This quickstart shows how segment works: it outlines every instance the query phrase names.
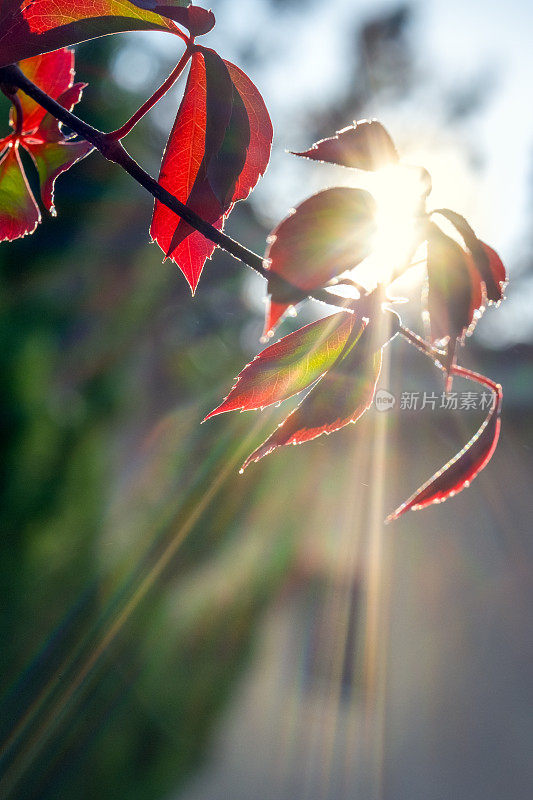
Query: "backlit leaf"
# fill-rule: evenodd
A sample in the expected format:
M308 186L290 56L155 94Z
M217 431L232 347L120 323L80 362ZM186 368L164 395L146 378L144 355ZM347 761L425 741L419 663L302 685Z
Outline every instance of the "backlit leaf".
M231 114L232 86L228 72L221 59L223 69L218 71L213 65L214 60L210 50L207 59L203 52L197 51L193 54L185 92L164 154L159 179L159 183L181 201L200 214L205 221L221 226L223 210L207 181L207 171L210 161L220 149ZM150 235L178 265L187 279L194 294L205 261L213 252L215 245L193 229L177 215L156 200Z
M350 338L354 340L351 347L347 347L346 355L340 358L309 392L295 410L283 421L269 438L247 458L241 470L242 471L251 463L259 460L281 446L309 441L323 434L329 434L352 422L356 422L371 405L380 373L382 357L381 348L374 349L371 335L365 330L363 323L356 323L359 328L353 330Z
M138 2L138 0L133 0L134 4L149 9L170 19L187 28L193 36L203 35L209 32L215 25L215 18L213 12L198 6L190 5L183 8L183 3L179 0L164 0L160 3L153 0L148 0L148 2Z
M261 408L286 399L306 388L323 375L334 363L341 354L354 324L354 315L340 312L312 323L288 335L266 348L249 364L241 371L233 388L223 402L204 419L207 419L217 414L233 410L252 410Z
M85 141L67 142L45 142L26 145L38 170L41 188L41 195L43 203L49 212L55 215L54 198L54 184L57 177L87 155L93 150L93 146Z
M266 331L273 330L281 314L292 302L290 289L288 295L282 283L275 279L276 274L298 289L306 291L322 286L337 275L357 265L370 253L372 246L372 236L375 231L375 203L371 195L364 190L345 187L326 189L305 200L276 227L268 239L269 243L265 256L265 265L273 274L268 286L273 305L268 313Z
M292 154L315 160L363 170L375 170L398 162L398 155L392 140L385 128L375 120L361 120L337 132L335 136L318 141L308 150L301 152L296 152Z
M261 94L247 75L238 67L230 62L224 60L234 86L241 98L247 112L249 131L249 139L244 166L237 180L233 198L234 202L246 199L265 171L269 161L273 134L273 130L271 120Z
M419 510L435 503L440 503L453 496L469 486L471 482L489 462L496 448L500 430L500 416L502 396L501 387L498 386L495 394L494 403L485 420L479 429L460 452L443 467L438 472L387 518L386 522L390 522L410 510ZM457 369L452 369L452 373L458 373Z
M134 30L154 30L174 31L174 23L161 15L145 10L126 0L41 0L10 0L0 15L0 67L40 54L83 41L108 34ZM188 0L183 0L181 5L188 6Z
M159 181L165 188L205 220L220 230L235 201L246 197L266 167L269 156L272 130L266 109L257 89L245 75L233 65L224 61L212 50L201 48L193 54L191 69L185 92L163 159ZM205 262L213 253L215 245L161 204L156 201L151 229L152 237L169 257L177 263L187 279L194 293Z
M503 291L507 281L506 270L497 253L479 239L465 218L459 214L449 209L437 209L432 213L437 213L447 218L461 235L485 286L486 295L489 302L499 302L503 296Z
M74 52L64 48L59 50L23 60L19 63L19 67L28 78L55 100L72 86L74 74ZM23 132L27 134L38 127L46 114L45 109L23 92L18 93L23 115Z
M0 160L0 241L7 240L11 241L33 232L40 221L41 216L23 171L17 146L10 146Z
M472 300L474 296L471 271L472 267L467 254L458 244L433 223L428 223L428 252L427 261L428 283L428 308L432 341L436 342L450 338L462 338L472 322Z
M488 266L495 288L491 295L487 293L489 301L496 302L503 300L503 293L507 284L508 280L506 269L502 261L497 252L484 242L480 242L488 257Z

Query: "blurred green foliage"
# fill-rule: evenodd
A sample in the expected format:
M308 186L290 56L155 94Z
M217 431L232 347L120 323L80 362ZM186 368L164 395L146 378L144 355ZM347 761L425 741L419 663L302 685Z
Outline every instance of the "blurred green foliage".
M8 796L23 798L157 798L175 788L197 763L212 725L246 659L257 619L289 566L293 552L290 520L269 537L249 536L250 482L238 478L233 425L221 438L215 429L197 425L221 389L241 367L239 276L219 255L193 304L185 283L147 242L151 200L128 178L94 154L57 182L58 219L45 219L33 237L0 248L2 314L0 318L4 456L2 462L3 535L0 540L1 738L7 749L0 766ZM78 48L77 78L89 82L79 113L103 130L117 127L142 99L114 84L110 69L115 43L107 38ZM140 162L156 164L163 144L144 122L127 141ZM7 125L7 105L0 108Z

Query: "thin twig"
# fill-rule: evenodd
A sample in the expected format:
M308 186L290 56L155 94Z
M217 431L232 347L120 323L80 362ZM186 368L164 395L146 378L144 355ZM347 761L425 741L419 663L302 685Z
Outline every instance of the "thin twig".
M406 340L421 352L432 360L436 367L443 371L446 371L446 367L441 363L441 359L445 356L445 353L431 346L422 338L408 328L400 324L399 332Z

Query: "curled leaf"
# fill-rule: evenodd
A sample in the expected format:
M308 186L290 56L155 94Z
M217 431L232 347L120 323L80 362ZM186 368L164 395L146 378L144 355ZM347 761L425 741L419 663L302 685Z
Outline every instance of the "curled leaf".
M280 276L293 287L304 292L322 286L336 276L360 263L371 251L373 235L375 231L375 203L371 195L364 190L345 187L338 187L322 191L305 200L284 219L273 231L268 240L269 244L265 256L265 264L272 274L268 286L272 304L267 317L266 331L272 331L281 315L298 295L287 291L282 281L276 280L276 276Z
M233 410L254 410L282 401L305 389L323 375L335 362L343 350L354 324L355 319L353 314L340 312L309 324L288 335L266 348L249 364L242 370L229 394L219 406L207 415L205 419L221 413Z
M490 385L494 392L494 403L482 425L461 451L436 473L406 501L391 514L387 517L386 522L390 522L410 510L419 510L435 503L440 503L453 496L469 486L472 480L483 470L490 460L496 448L500 430L500 416L502 397L502 391L500 385L486 384ZM467 371L457 367L452 367L452 373L470 377Z
M318 141L309 149L305 151L292 153L295 155L319 161L332 163L347 167L365 170L377 170L385 166L397 163L399 159L393 141L384 127L376 120L361 120L337 132L335 136Z
M341 356L304 398L297 408L282 422L270 437L248 457L241 468L241 473L251 462L256 462L278 447L291 444L300 444L311 440L323 434L330 434L351 422L355 423L371 405L381 368L382 356L380 347L376 350L373 338L368 329L372 326L357 322L350 335L350 339Z

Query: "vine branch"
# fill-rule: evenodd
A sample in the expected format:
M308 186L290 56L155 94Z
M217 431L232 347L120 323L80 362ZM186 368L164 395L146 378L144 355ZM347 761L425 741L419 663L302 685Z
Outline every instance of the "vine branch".
M209 240L268 280L271 276L261 257L207 222L165 189L134 160L116 138L116 131L109 135L90 125L62 106L26 77L16 64L0 68L0 82L15 87L28 95L57 119L90 143L108 160L117 164L154 197ZM280 276L275 276L302 299L309 297L320 302L347 310L354 310L357 300L347 303L346 299L337 297L324 289L318 289L311 292L303 291ZM169 79L178 71L176 69Z

